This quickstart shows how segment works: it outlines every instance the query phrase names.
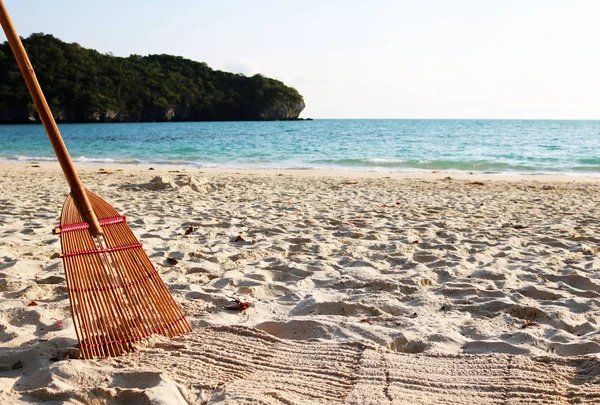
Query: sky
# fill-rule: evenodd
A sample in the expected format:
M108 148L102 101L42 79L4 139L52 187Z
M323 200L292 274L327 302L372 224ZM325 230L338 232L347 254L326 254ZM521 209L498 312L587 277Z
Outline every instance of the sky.
M600 1L590 0L395 0L305 0L301 1L271 0L105 0L101 2L78 0L3 0L20 35L26 37L35 32L49 33L65 41L119 56L158 54L171 54L206 63L212 68L250 75L257 73L280 80L298 90L304 97L306 107L301 116L307 118L468 118L549 119L600 119L600 23Z

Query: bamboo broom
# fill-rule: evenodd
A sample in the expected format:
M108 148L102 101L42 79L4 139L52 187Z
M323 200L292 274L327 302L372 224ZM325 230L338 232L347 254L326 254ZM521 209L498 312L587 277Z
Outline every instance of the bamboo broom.
M71 306L71 311L82 357L86 359L118 356L130 351L134 343L155 334L171 337L192 331L190 325L123 217L105 201L83 187L40 87L29 59L18 35L15 30L2 0L0 0L0 21L61 167L71 190L63 206L60 224L54 231L60 234L63 261Z

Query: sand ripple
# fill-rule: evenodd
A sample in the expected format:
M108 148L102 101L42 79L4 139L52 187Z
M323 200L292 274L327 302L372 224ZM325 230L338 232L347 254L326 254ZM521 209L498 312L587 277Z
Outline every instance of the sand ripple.
M595 379L597 366L593 357L571 357L600 353L600 248L597 182L485 181L483 186L459 179L404 179L379 177L351 178L263 174L177 173L138 170L99 175L95 167L88 167L82 176L85 183L129 218L131 226L196 329L194 334L152 353L145 351L122 362L103 361L76 377L79 362L63 359L71 353L74 337L57 238L51 234L67 191L59 171L25 165L6 165L0 181L0 298L3 310L0 314L0 390L5 400L90 398L93 392L102 404L142 400L165 390L182 403L195 396L215 403L259 398L268 403L344 402L351 403L417 403L418 392L427 392L433 402L480 403L559 402L572 397L593 403L595 391L584 384ZM254 306L242 313L224 309L234 296ZM462 387L470 393L463 399L451 396ZM441 387L451 394L442 398Z

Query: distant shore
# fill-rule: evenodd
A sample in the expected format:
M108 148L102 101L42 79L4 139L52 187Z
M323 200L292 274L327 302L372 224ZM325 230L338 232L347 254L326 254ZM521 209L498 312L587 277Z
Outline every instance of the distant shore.
M66 124L125 124L148 123L165 123L170 122L174 123L201 122L267 122L290 121L313 121L313 118L300 118L302 117L288 118L254 119L253 120L245 119L231 120L233 119L211 120L202 120L168 119L162 118L158 118L123 120L106 121L94 120L66 120L59 118L55 119L59 125ZM41 125L42 123L39 119L39 117L29 117L25 119L18 118L12 121L8 120L0 120L0 126L7 125ZM0 111L0 116L2 115L2 111Z

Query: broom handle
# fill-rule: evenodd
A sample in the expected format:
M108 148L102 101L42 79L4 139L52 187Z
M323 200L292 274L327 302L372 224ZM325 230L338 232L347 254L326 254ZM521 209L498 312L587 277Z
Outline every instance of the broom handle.
M28 88L61 167L71 190L72 195L83 218L89 225L90 232L95 236L103 233L100 225L76 171L49 107L44 96L26 52L9 16L2 0L0 0L0 23L4 31Z

